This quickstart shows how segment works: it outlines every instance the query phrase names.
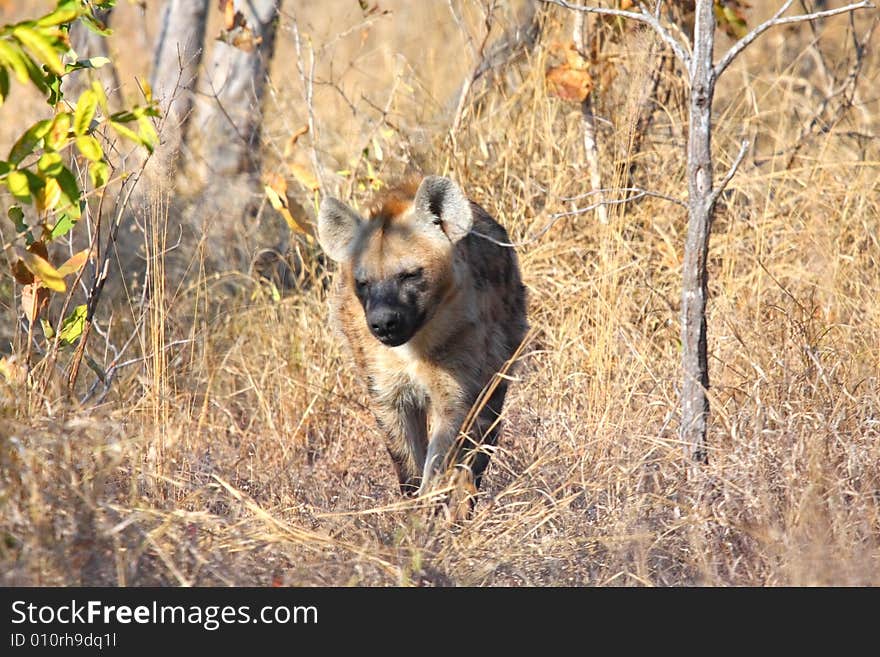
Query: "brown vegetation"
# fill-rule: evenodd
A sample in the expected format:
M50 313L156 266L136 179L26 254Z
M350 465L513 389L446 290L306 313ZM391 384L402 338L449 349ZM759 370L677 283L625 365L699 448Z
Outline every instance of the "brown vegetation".
M262 139L269 167L309 166L312 143L342 195L363 203L371 187L402 173L414 161L429 173L448 173L507 228L518 248L536 338L528 345L506 400L505 427L471 519L453 527L416 501L402 499L365 398L338 339L327 328L327 293L317 266L305 285L280 295L245 271L206 272L205 243L184 242L175 251L178 200L156 189L142 223L149 295L129 288L100 319L107 346L96 337L88 350L104 366L132 338L108 387L84 368L74 395L57 386L39 395L13 376L0 377L0 580L5 585L107 584L112 585L679 585L880 584L880 168L877 36L870 44L847 107L834 82L845 81L854 57L845 16L826 21L815 38L807 26L778 30L738 60L717 88L715 148L719 171L727 170L745 135L754 145L723 197L712 233L708 314L711 397L708 466L691 473L677 438L680 284L686 210L674 202L686 194L683 147L687 122L679 77L665 71L666 94L638 153L629 152L650 67L653 36L637 30L606 43L594 98L605 176L633 165L637 184L656 194L608 207L607 223L577 209L590 204L579 107L549 94L545 82L553 42L568 39L568 15L549 10L538 45L472 95L454 139L445 139L458 86L474 68L446 3L388 3L390 14L364 19L353 1L332 22L320 16L298 16L322 50L320 75L355 101L351 108L332 85L320 86L313 105L320 130L286 160L283 144L307 119L284 14ZM284 221L265 204L253 223L229 228L242 244L257 243ZM16 321L12 278L0 277L0 349L7 354ZM483 28L476 6L465 2L463 19L475 35ZM116 40L143 28L135 16L118 28ZM606 180L611 200L635 194L614 189L630 181ZM3 123L0 144L8 144L17 127ZM855 21L861 35L876 11Z

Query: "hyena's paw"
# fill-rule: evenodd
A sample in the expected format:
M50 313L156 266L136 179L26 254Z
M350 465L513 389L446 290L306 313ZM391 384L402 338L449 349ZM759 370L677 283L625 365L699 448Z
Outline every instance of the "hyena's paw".
M465 466L458 466L454 470L451 477L451 491L448 496L445 506L448 520L453 523L460 523L470 518L473 512L477 496L477 490L471 470Z
M466 520L471 516L476 502L477 490L471 470L465 466L457 466L443 476L439 475L432 477L430 481L420 489L420 496L428 496L438 493L443 493L438 498L434 509L435 513L442 513L448 522L456 524Z

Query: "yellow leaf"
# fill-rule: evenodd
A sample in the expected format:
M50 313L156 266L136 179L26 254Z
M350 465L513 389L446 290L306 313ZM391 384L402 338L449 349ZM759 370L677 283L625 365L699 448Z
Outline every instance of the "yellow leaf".
M311 191L315 191L320 188L320 184L315 175L307 167L293 163L290 167L291 174L295 177L298 182Z
M19 25L12 29L13 35L25 46L56 75L63 75L65 71L59 55L52 43L45 35L25 25Z
M277 197L284 197L287 192L287 183L285 177L278 173L269 174L267 181L267 187L276 193ZM277 208L273 202L273 207ZM270 196L270 201L272 200Z
M299 138L308 132L308 125L305 125L294 132L287 141L284 148L284 157L286 158L290 157Z
M67 112L63 112L56 115L45 138L46 145L55 150L60 150L66 145L71 124L71 113Z
M270 182L263 187L271 206L281 214L290 229L306 236L307 240L311 242L312 238L312 232L308 224L295 218L289 209L291 204L286 194L286 182L282 176L276 174L270 177ZM294 203L294 206L300 209L298 204Z
M40 256L15 246L14 251L17 257L24 263L25 267L33 273L48 288L58 292L66 292L66 286L62 276L49 262Z
M90 135L81 135L76 137L76 146L82 155L93 162L100 161L103 157L103 151L100 144L94 136Z
M40 212L45 212L56 207L61 199L62 191L59 183L56 178L48 177L45 181L45 186L36 192L35 197L36 208Z
M85 249L72 256L63 264L57 270L60 276L65 277L71 274L78 272L88 259L90 249Z
M77 102L74 115L73 125L74 131L77 136L85 135L88 130L95 115L98 104L98 98L94 90L88 89L81 94Z

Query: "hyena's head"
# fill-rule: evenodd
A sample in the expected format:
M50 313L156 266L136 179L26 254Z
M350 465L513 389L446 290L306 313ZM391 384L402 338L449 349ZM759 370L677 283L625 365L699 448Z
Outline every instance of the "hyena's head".
M342 265L343 284L351 286L364 311L367 325L374 336L386 346L398 346L408 342L431 317L433 312L453 289L454 276L455 244L470 231L473 219L470 203L457 185L448 178L429 175L415 190L415 185L392 192L365 219L344 203L326 196L319 210L318 235L320 244L329 257Z

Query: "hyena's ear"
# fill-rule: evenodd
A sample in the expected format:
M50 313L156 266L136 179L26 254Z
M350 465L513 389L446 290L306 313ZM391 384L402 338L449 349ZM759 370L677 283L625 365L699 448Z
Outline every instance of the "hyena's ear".
M460 240L471 230L473 219L471 204L460 188L449 178L437 176L427 176L422 182L415 196L414 204L418 217L440 224L450 241L454 243Z
M329 196L323 198L318 215L318 240L323 250L332 260L339 262L347 260L350 256L350 250L360 224L362 220L356 212L341 201Z

